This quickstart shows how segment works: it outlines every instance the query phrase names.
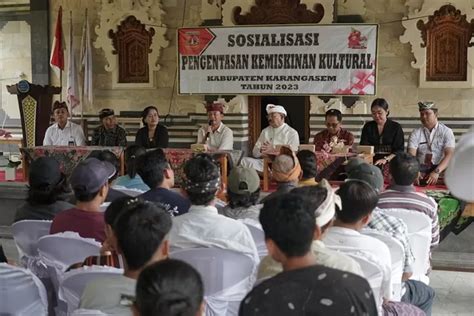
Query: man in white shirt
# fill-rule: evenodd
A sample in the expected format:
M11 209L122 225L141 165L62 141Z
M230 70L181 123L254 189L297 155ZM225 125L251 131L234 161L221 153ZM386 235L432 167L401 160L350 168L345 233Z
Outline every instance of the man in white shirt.
M86 146L86 140L82 128L78 125L69 121L68 118L69 114L68 109L66 102L55 101L53 105L53 115L55 123L49 127L46 131L43 143L44 146Z
M411 155L416 156L421 166L421 184L437 184L440 173L446 169L454 152L455 144L455 138L452 130L442 123L438 123L438 110L433 102L418 102L421 123L424 126L414 129L409 138L408 143L408 151Z
M259 172L263 172L263 156L267 152L271 152L275 150L276 146L283 145L289 146L293 151L297 151L299 146L299 136L296 130L292 128L287 124L285 122L285 118L287 113L283 106L279 105L268 104L266 108L268 116L269 126L263 129L257 141L254 146L252 153L254 158L248 157L243 158L240 166L253 168Z
M167 258L169 249L166 237L171 228L171 218L165 210L150 202L144 202L132 197L127 197L116 200L108 207L117 207L123 209L112 226L113 235L111 239L112 245L125 260L124 275L117 274L95 279L89 282L84 289L80 302L80 308L98 310L109 315L132 315L131 307L135 294L136 281L141 271L147 266L153 263Z
M231 129L222 123L222 120L224 116L224 106L219 102L215 101L212 103L207 103L206 108L209 121L209 126L201 127L198 131L198 143L203 144L207 144L208 148L212 150L233 150L233 133Z

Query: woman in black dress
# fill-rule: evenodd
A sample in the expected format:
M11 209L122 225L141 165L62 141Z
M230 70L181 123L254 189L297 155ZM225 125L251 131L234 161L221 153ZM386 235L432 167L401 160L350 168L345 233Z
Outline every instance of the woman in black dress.
M137 131L135 140L135 144L147 148L167 148L169 139L168 134L167 128L159 123L159 118L158 109L154 106L148 106L143 110L142 115L142 121L145 126Z
M376 98L371 105L371 110L373 121L367 122L363 127L361 136L360 145L367 145L374 146L374 150L375 154L374 159L375 165L384 165L390 161L395 155L395 153L404 150L404 134L401 125L398 123L389 119L388 118L389 113L387 100L381 98Z

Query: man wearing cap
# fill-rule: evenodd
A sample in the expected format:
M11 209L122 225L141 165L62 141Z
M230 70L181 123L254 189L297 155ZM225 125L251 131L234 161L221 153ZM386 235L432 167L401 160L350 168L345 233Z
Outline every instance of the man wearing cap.
M287 113L283 106L280 105L268 104L266 108L269 126L263 129L253 149L252 153L254 158L248 157L242 158L241 165L245 167L250 167L260 172L263 172L263 163L262 156L268 152L272 152L277 145L286 145L290 147L292 151L297 151L299 146L299 136L296 130L292 128L287 124L285 122L285 118Z
M99 118L101 122L101 125L94 129L92 138L91 143L92 146L120 146L125 147L127 146L126 131L122 127L118 126L116 118L113 109L102 109L99 113Z
M231 129L222 123L222 120L224 116L224 106L220 102L214 101L214 102L205 104L209 121L208 126L202 127L198 130L198 143L203 144L207 144L208 148L212 150L233 150L233 133Z
M105 229L104 215L99 206L105 201L108 191L108 179L114 175L116 171L114 166L110 163L105 161L101 161L95 158L88 158L77 165L74 169L70 177L70 183L77 201L75 207L64 211L55 216L52 223L50 231L51 234L68 231L77 232L82 238L93 238L100 242L105 241Z
M79 125L72 122L68 120L69 113L68 108L65 102L55 101L53 105L53 115L55 123L49 127L46 131L43 143L44 146L82 146L86 145L86 140L82 129Z
M414 129L409 138L408 143L408 151L411 155L416 156L421 166L420 170L421 174L420 182L428 185L437 183L439 176L447 167L454 152L455 144L455 138L452 130L442 123L438 123L438 110L433 102L418 102L421 123L424 126Z

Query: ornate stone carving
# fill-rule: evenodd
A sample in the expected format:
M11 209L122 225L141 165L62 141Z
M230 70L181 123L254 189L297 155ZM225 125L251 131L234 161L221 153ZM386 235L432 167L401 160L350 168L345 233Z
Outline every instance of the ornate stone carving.
M419 10L412 6L409 11L413 10L402 23L406 30L400 38L401 43L410 43L415 59L411 64L413 68L419 69L419 86L423 88L469 88L474 87L474 50L469 48L474 24L468 22L474 20L474 11L469 0L460 0L452 1L450 6L443 0L425 0Z
M112 41L114 49L111 53L118 54L119 68L119 74L118 83L147 83L149 79L148 54L152 52L150 48L155 30L151 27L148 31L143 24L133 16L129 16L121 23L116 32L111 29L108 34Z
M452 5L444 5L431 16L426 24L420 19L417 23L417 27L421 32L423 41L421 47L427 47L427 58L426 81L465 81L467 69L467 49L474 44L470 42L474 32L474 19L469 23L466 19L466 15L462 15L460 10L458 10Z
M154 76L154 72L160 69L158 62L161 52L161 48L167 47L170 43L164 38L168 28L163 23L162 17L165 13L161 8L161 4L159 0L139 0L135 1L115 0L100 0L101 5L98 11L100 21L95 30L97 37L94 46L103 50L106 59L105 66L105 70L112 73L112 88L152 88L155 86L153 80ZM117 30L117 26L121 25L129 16L133 16L144 25L144 29L149 33L153 27L155 33L151 42L150 40L148 59L148 80L142 79L139 83L119 82L124 78L120 78L119 69L120 50L115 48L113 42L109 36L109 30ZM136 56L141 49L137 41L135 46L130 44L128 54ZM129 65L129 69L142 69L143 65L135 64ZM118 50L118 54L113 52Z
M237 25L262 24L285 24L308 23L319 23L322 19L324 15L324 7L319 3L314 4L313 11L308 10L306 5L300 3L300 0L256 0L254 6L252 6L249 13L242 14L242 8L239 6L235 7L233 11L233 19Z
M291 21L286 23L333 23L334 0L226 0L222 7L222 13L223 25L228 26L240 24L249 24L247 23L239 23L235 18L236 14L240 20L245 19L250 15L257 15L262 16L266 22L262 22L254 19L254 24L266 24L279 23L286 16L287 21ZM321 13L322 15L318 22L314 22ZM301 19L297 14L302 14ZM269 16L267 12L272 12ZM309 22L300 22L304 20ZM277 14L274 16L271 14ZM294 18L288 19L290 17Z
M337 2L337 14L340 15L358 15L363 16L367 13L366 12L365 0L343 0Z

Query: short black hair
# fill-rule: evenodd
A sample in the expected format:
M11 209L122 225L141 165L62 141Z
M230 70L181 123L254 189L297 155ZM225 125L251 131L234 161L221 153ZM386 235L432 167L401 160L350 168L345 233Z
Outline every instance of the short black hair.
M303 187L299 187L294 189L290 191L290 194L298 195L306 200L307 205L310 211L314 213L319 206L324 202L327 196L327 189L320 186L305 186ZM316 219L320 214L315 214Z
M336 109L329 109L331 110L326 111L325 115L325 119L326 119L330 116L335 116L337 118L338 122L341 122L342 120L342 115L341 111L340 111Z
M136 295L135 306L141 315L180 316L195 316L199 310L204 296L204 286L200 274L192 266L185 262L173 259L167 259L147 266L139 275L136 286Z
M110 163L114 166L116 171L115 174L107 181L110 183L118 177L118 171L120 170L120 166L119 161L117 157L114 153L109 150L94 150L89 154L88 158L95 158L101 161L105 161Z
M313 152L309 150L302 150L297 153L297 157L299 162L302 169L302 174L303 172L302 178L305 179L315 178L317 175L317 161L316 154Z
M135 198L128 196L124 196L116 199L112 202L110 204L106 209L104 213L104 219L105 223L111 226L113 226L116 220L123 210L127 208L127 205L131 203L131 201Z
M260 212L259 219L263 229L266 239L271 239L287 257L298 257L307 254L310 250L316 225L314 213L309 211L309 206L304 198L296 194L285 194L276 197L265 202Z
M141 156L138 161L138 166L137 171L140 176L144 182L146 184L152 189L159 187L163 183L164 179L164 170L170 168L169 162L167 161L166 156L162 149L158 148L158 149L150 151Z
M129 204L125 207L116 220L112 228L117 238L118 245L130 270L137 270L143 267L151 258L155 253L171 229L172 224L170 215L162 208L155 204L137 199L131 199Z
M260 197L260 189L259 187L256 191L252 192L247 192L243 194L241 194L233 193L229 188L227 191L227 196L229 201L228 203L231 208L234 208L243 207L247 208L253 205L257 204L258 201Z
M157 108L158 107L152 106L147 106L142 112L142 123L146 126L147 126L147 122L146 124L145 120L151 110L155 110L159 116L159 112Z
M136 175L137 171L137 164L138 158L145 154L146 154L146 150L144 147L137 145L129 145L125 150L125 160L127 175L132 179L134 179Z
M349 180L341 185L337 192L341 199L342 205L342 210L337 211L337 219L345 223L351 224L355 223L367 215L371 213L376 206L379 198L377 193L369 184L356 180Z
M380 108L384 109L387 113L389 109L389 105L387 101L383 98L377 98L373 100L371 106L371 110L374 107L382 107Z
M50 185L34 186L30 185L28 188L27 202L31 205L49 205L54 203L59 200L63 200L64 195L71 192L66 176L63 174L61 174L61 179L58 184Z
M219 168L214 160L210 155L206 154L200 154L187 161L184 167L184 173L187 180L195 184L204 183L215 180L219 179L220 175ZM185 189L189 199L193 205L206 205L210 203L214 199L217 192L218 188L207 190L202 193L194 192Z
M389 166L390 172L395 184L400 185L410 185L414 183L418 176L420 169L420 165L417 158L408 153L404 152L397 152L396 156L391 160Z
M100 188L99 191L90 193L91 192L86 192L77 190L73 190L74 194L74 198L75 197L77 201L82 202L88 202L92 201L99 193L100 192Z

